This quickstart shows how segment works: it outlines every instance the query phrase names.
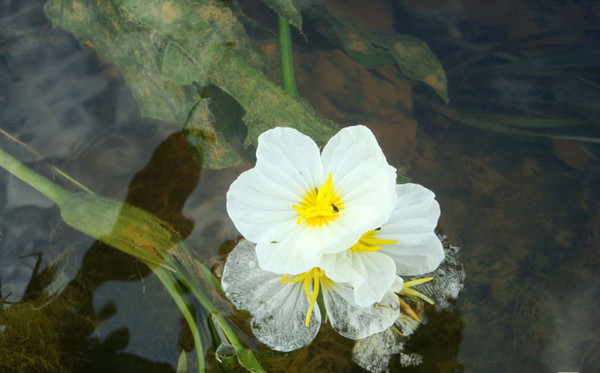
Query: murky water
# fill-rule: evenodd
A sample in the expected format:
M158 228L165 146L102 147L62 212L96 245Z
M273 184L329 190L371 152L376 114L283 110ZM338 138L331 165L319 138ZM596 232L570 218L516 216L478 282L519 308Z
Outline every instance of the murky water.
M411 341L410 350L424 355L423 366L393 370L411 372L600 372L600 321L598 314L600 294L600 150L597 144L507 135L454 123L418 100L409 83L392 66L369 71L322 41L311 42L311 23L307 24L308 45L298 38L294 56L299 90L320 115L344 125L363 123L375 132L390 163L435 192L442 208L440 226L452 244L460 246L467 277L465 288L451 311L428 313L428 320ZM178 126L141 118L135 101L113 64L100 60L91 48L79 45L70 34L52 28L43 13L41 0L4 0L0 5L0 127L40 153L36 154L1 136L0 146L33 168L58 179L46 165L55 165L98 194L127 201L171 223L216 273L239 236L225 212L224 197L229 184L251 164L218 171L203 169L196 163ZM0 370L9 372L29 360L31 371L104 372L174 372L180 349L192 350L192 338L168 294L147 267L128 256L79 233L61 223L56 206L2 170L0 174L0 278L3 309L0 314L0 355L21 360L0 363ZM506 43L551 30L575 27L573 32L555 34L542 41L557 50L564 47L597 48L599 8L595 1L522 1L494 2L460 1L353 2L340 0L331 2L337 9L360 24L386 32L402 32L426 39L447 69L451 99L479 111L501 108L510 116L517 110L540 111L546 79L507 78L503 73L469 80L461 63L469 55L441 41L441 34L479 46L500 40ZM284 356L263 350L259 353L269 371L362 371L350 361L351 344L325 327L312 346ZM242 111L221 93L213 93L220 120L240 122ZM271 28L273 13L256 2L242 1L243 10ZM470 101L460 94L469 89L495 92L493 102ZM275 38L263 37L256 46L268 58L277 58ZM258 348L248 329L246 316L234 313L245 343ZM597 84L600 57L581 68ZM597 122L584 135L599 137Z

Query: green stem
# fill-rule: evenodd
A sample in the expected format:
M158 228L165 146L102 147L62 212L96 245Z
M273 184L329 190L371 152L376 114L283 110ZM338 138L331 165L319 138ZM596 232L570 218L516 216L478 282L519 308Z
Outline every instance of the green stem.
M23 181L60 206L68 199L71 193L65 189L59 186L50 180L32 170L16 159L7 153L0 149L0 166L4 168L9 172Z
M202 290L204 287L200 280L200 276L194 274L178 262L176 261L168 261L168 265L176 268L176 272L189 287L195 297L201 305L212 317L215 322L227 337L236 350L244 347L231 327L224 317L220 314L218 309L209 298L209 296ZM202 272L203 277L210 276L212 277L212 273L202 265L200 263L196 263L196 268ZM211 282L210 277L203 279L207 282Z
M155 267L153 270L155 274L159 279L167 290L180 310L190 328L194 340L198 364L198 373L205 373L205 360L202 342L197 323L181 293L181 290L169 271L160 267Z
M188 286L194 296L200 304L211 316L214 323L221 330L235 350L239 363L253 373L266 372L249 349L243 345L227 320L219 311L205 291L206 284L211 284L219 292L219 287L215 286L213 279L214 275L202 263L195 261L190 257L182 254L176 261L174 258L166 258L166 263L170 268L174 268L176 276Z
M278 15L279 27L280 52L281 58L281 66L282 84L284 91L294 98L298 96L294 75L292 56L292 44L289 24L285 18Z

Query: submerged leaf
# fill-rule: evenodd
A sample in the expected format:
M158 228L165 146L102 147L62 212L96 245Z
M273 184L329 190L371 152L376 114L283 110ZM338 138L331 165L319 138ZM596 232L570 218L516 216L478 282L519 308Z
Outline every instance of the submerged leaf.
M182 350L178 359L176 370L176 373L188 373L187 362L187 358L185 350Z
M589 81L581 78L570 76L566 76L558 79L554 84L552 90L553 94L557 101L567 104L571 110L591 120L593 124L598 124L598 118L600 115L600 86Z
M115 63L136 99L142 116L178 124L189 129L209 127L213 124L203 122L205 115L194 115L195 109L199 104L201 99L196 89L191 86L183 85L185 64L177 64L178 59L174 57L179 50L175 46L155 38L153 32L140 22L126 16L113 0L101 0L93 3L74 0L49 0L45 6L45 11L55 26L69 30L83 43L96 49L100 56ZM220 168L235 165L239 160L220 131L212 131L215 141L208 142L203 139L192 139L198 132L190 130L187 135L196 154L203 154L204 166L211 168ZM209 60L201 68L193 67L199 81L209 75L213 61ZM163 2L162 20L173 17L175 10L168 6L174 2ZM206 35L204 43L209 46L215 43L213 35ZM206 59L210 58L207 52Z
M150 213L138 208L116 200L83 193L76 193L60 204L61 210L61 216L68 225L117 249L135 257L149 265L164 265L166 257L174 252L182 240L178 233L168 224Z
M576 69L591 67L597 67L600 56L600 47L592 45L587 45L582 47L576 47L565 49L561 49L537 56L526 58L522 58L495 65L475 66L466 70L465 73L472 74L478 74L486 72L492 72L496 74L509 74L539 76L560 76L565 74L565 70Z
M359 26L343 18L324 5L316 4L310 8L310 15L320 21L319 31L334 44L355 60L368 68L376 68L381 66L395 63L408 78L425 84L435 91L445 102L449 101L447 93L447 78L440 62L424 41L411 36L399 34L392 35L377 31L367 29Z
M264 369L260 364L253 353L247 348L239 349L237 353L238 362L251 373L267 373Z
M243 26L224 2L213 0L99 0L91 3L78 0L48 0L44 9L54 25L70 31L83 43L96 49L100 55L116 64L137 100L143 116L179 124L186 132L186 136L205 167L220 168L235 165L240 159L230 145L224 128L217 128L211 118L208 107L202 100L193 83L203 85L214 84L235 98L246 111L244 121L248 127L247 143L256 144L259 133L277 126L288 126L298 129L323 145L336 131L336 125L315 115L310 107L289 96L269 80L255 67L259 65L257 55L250 47ZM288 2L277 3L282 6Z
M238 154L232 150L227 141L225 134L215 126L215 119L209 107L209 99L201 99L193 109L187 122L184 127L184 134L187 140L194 152L194 155L198 163L212 165L212 168L221 168L238 164L241 160Z
M169 78L174 79L181 84L189 84L196 82L215 84L239 102L246 111L244 121L248 127L248 136L247 143L257 144L257 138L263 132L278 125L296 128L323 145L336 131L336 126L331 122L320 119L313 113L311 108L292 98L265 77L253 64L253 55L247 46L248 42L242 26L229 9L215 5L213 1L196 1L182 0L169 6L176 10L169 22L165 21L159 10L172 2L167 0L154 0L150 2L141 0L124 0L123 6L130 15L138 19L157 33L167 43L169 55L164 58L171 58L168 67ZM198 42L198 32L203 39L210 39L210 42ZM162 65L166 64L164 59Z
M515 118L512 122L507 122L511 117L501 115L485 114L478 112L463 111L439 105L430 102L426 103L441 114L455 121L475 127L493 131L510 135L518 135L526 137L534 137L553 139L579 141L583 142L600 143L600 137L571 134L556 133L526 130L519 127L527 127L539 129L541 127L551 128L578 125L585 122L578 118L568 119L541 119Z
M293 0L262 0L266 5L283 17L292 25L300 31L302 30L302 19L301 14L299 10L295 5Z
M239 102L247 112L243 118L248 128L248 135L246 142L256 146L259 135L267 130L278 126L295 128L313 139L320 145L324 145L338 130L336 124L331 121L319 118L313 111L311 107L291 97L280 88L266 79L263 74L246 63L232 53L227 59L223 60L221 66L215 73L215 83Z

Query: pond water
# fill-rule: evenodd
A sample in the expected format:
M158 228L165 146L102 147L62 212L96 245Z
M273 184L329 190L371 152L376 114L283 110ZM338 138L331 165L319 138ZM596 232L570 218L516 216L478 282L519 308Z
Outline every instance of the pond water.
M448 74L452 108L526 118L539 116L587 121L583 126L562 126L558 128L514 127L529 133L507 133L506 126L476 128L436 109L444 104L420 84L415 87L392 65L368 70L318 35L318 17L306 19L304 36L293 35L297 89L319 115L345 126L361 122L373 130L391 164L415 181L434 191L443 211L438 225L452 245L459 246L467 276L464 289L451 309L443 312L428 311L427 322L410 341L409 350L424 355L423 365L407 368L391 367L394 372L600 372L600 157L598 120L600 8L597 1L358 1L334 0L329 5L357 24L384 32L409 34L427 41ZM240 237L225 212L225 192L233 180L252 165L252 155L237 166L219 170L205 169L195 161L179 126L142 117L135 100L115 65L96 56L92 43L83 46L67 32L53 28L43 13L43 0L4 0L0 5L0 129L20 140L21 144L0 135L0 147L36 170L68 186L48 165L56 166L97 194L122 200L151 212L174 226L207 266L219 275L227 254ZM3 170L0 174L0 282L1 286L0 337L0 372L174 372L180 350L192 351L194 342L176 306L153 273L142 263L66 226L53 203ZM288 354L270 352L251 336L247 317L224 304L223 312L235 321L243 342L255 349L269 372L363 371L350 360L352 344L325 327L311 346ZM240 1L241 8L253 21L247 30L264 59L265 75L278 80L276 15L258 1ZM204 93L213 100L213 110L220 126L240 125L244 110L224 93L211 86ZM574 77L595 87L572 103L556 92ZM209 352L208 371L226 371L211 362L214 352ZM587 141L574 141L566 136L586 137ZM541 59L547 53L564 59ZM245 134L234 135L240 143Z

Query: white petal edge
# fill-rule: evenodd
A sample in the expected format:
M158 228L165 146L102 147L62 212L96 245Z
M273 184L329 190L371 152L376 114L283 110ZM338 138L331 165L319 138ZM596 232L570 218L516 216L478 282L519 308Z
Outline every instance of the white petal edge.
M398 296L392 292L388 292L380 303L377 303L369 307L361 307L354 303L353 290L349 284L333 283L323 288L323 299L329 320L333 328L341 335L347 338L356 340L364 338L383 331L391 326L400 314Z
M285 352L294 350L307 345L315 338L321 324L321 316L318 306L314 308L309 326L305 327L305 320L308 304L301 282L295 283L280 283L281 276L262 270L258 265L254 249L255 245L246 240L242 240L232 251L229 255L224 270L222 280L222 288L226 295L238 309L247 310L251 315L251 327L254 334L260 341L272 349Z
M387 245L382 248L381 252L389 256L395 263L397 275L412 276L422 275L434 271L444 259L444 253L443 246L436 234L431 232L429 241L423 244L410 246L392 245Z
M381 252L390 256L396 264L397 275L421 275L435 270L443 260L444 254L442 245L434 230L440 215L440 208L433 192L421 185L409 183L397 185L396 189L398 196L397 204L391 214L389 221L385 223L377 233L377 238L396 240L397 243L390 245L384 245Z
M351 246L358 238L358 234L338 224L332 224L322 227L309 227L303 224L299 225L294 223L293 225L283 224L266 233L257 244L256 250L260 266L265 270L282 274L299 274L319 266L324 252L339 252Z
M397 201L395 206L387 222L381 226L381 230L378 233L378 238L387 239L394 239L398 240L398 244L407 245L417 245L429 241L429 234L435 230L440 214L440 208L433 192L424 187L417 184L404 184L396 185Z

